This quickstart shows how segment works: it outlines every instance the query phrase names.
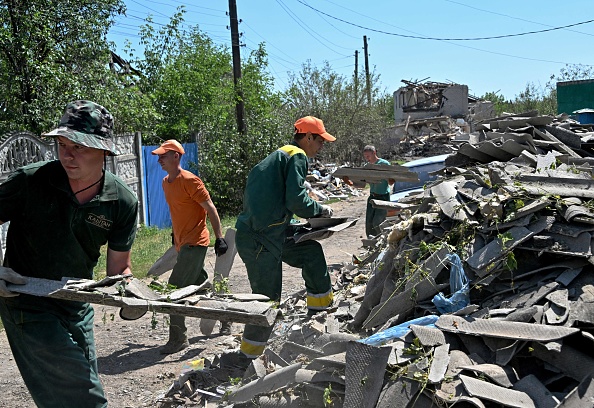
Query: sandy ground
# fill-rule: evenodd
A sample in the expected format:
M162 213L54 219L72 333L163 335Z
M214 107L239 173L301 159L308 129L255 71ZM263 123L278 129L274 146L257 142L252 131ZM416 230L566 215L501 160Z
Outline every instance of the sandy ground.
M124 321L118 316L118 309L95 305L95 332L100 376L111 407L121 408L154 407L156 398L167 389L179 375L185 362L202 357L209 357L237 346L244 325L234 323L231 336L219 336L217 326L211 336L203 336L199 330L199 319L187 318L191 346L176 354L165 356L159 354L158 348L168 340L168 328L164 314L153 316L149 313L140 319L133 321ZM361 250L361 239L364 235L364 218L367 195L359 197L351 197L347 200L333 204L334 216L360 218L355 226L336 234L322 241L330 271L337 271L343 263L350 262L353 253L358 254ZM35 407L13 359L4 331L0 335L0 408ZM230 288L233 293L250 293L246 271L240 257L236 256L230 276ZM300 271L285 265L283 273L283 295L294 293L304 288ZM215 261L214 251L209 249L206 267L211 272ZM157 328L151 328L154 318L157 322Z

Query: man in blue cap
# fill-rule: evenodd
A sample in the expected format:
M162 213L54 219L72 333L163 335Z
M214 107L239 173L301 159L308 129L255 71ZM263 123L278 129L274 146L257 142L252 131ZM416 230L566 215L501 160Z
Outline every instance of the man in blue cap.
M91 101L79 100L68 104L57 128L44 135L56 138L59 160L35 163L18 169L0 187L0 223L10 221L4 265L0 269L0 313L15 360L32 397L38 407L106 407L107 403L98 373L93 330L94 311L90 304L14 293L7 289L6 282L23 285L29 277L57 280L67 277L91 279L103 245L107 244L107 275L131 276L130 263L130 250L136 233L138 205L136 197L123 181L105 169L105 160L108 155L117 155L118 151L112 138L113 117L105 108Z

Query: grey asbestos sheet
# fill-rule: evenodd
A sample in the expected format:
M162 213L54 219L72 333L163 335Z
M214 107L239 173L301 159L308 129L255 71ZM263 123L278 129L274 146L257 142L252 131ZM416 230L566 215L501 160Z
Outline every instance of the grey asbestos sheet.
M456 333L464 346L470 353L475 355L479 357L481 363L489 360L492 358L492 354L491 350L487 347L482 337L472 335ZM475 360L474 363L480 363Z
M594 198L594 180L573 179L563 178L551 178L547 176L521 175L517 179L521 185L521 189L526 193L533 195L546 195L573 196L581 198Z
M421 384L417 381L410 380L404 377L400 377L395 381L390 381L386 383L381 392L377 402L376 408L383 408L406 407L409 403L417 394Z
M566 220L570 222L576 217L587 218L594 218L594 214L589 208L579 205L569 205L566 209L563 215Z
M501 404L508 407L525 408L537 408L533 401L526 393L498 386L491 383L463 375L459 376L465 388L470 395L483 399Z
M479 231L485 233L489 232L503 230L513 227L517 226L521 226L525 227L530 224L532 218L531 214L520 217L516 217L512 220L507 222L501 223L495 223L494 225L479 229L481 230Z
M523 340L532 340L545 342L560 339L575 333L579 332L579 329L538 324L507 321L496 321L481 319L470 321L457 316L443 315L436 321L436 326L443 330L455 333L461 333L479 336L487 336L499 338L503 338Z
M481 151L473 145L468 143L460 146L460 147L457 153L471 158L483 163L491 162L493 159L491 156Z
M524 342L514 341L510 346L496 350L495 354L495 363L501 366L506 366L516 354L519 349L526 343Z
M379 325L385 322L392 317L399 315L399 317L395 323L399 323L405 321L406 313L414 309L418 302L428 299L448 287L450 283L436 284L432 278L428 277L412 288L401 292L373 308L368 317L363 324L363 328L371 328ZM412 296L414 290L416 297Z
M489 378L498 385L508 388L512 387L514 383L518 380L517 376L513 368L509 367L502 367L498 365L494 364L476 364L478 365L460 366L459 368L466 370L472 371L476 373L482 374Z
M309 370L320 370L324 368L344 369L346 362L346 353L338 353L338 354L319 357L310 362L305 368Z
M314 383L327 382L332 382L344 385L345 383L344 378L335 372L321 372L303 369L299 369L296 374L295 379L297 383L308 382Z
M448 181L434 186L429 189L434 197L435 197L438 204L442 210L449 218L460 221L466 221L470 219L457 197L456 183Z
M408 361L416 359L417 356L413 354L405 354L405 349L411 345L401 341L397 341L391 344L393 350L393 354L392 354L395 358L395 364L402 364Z
M541 286L529 292L521 293L516 297L510 301L510 307L529 307L534 305L542 299L549 293L559 287L559 283L555 282L551 282L545 285Z
M583 232L576 237L572 237L559 234L549 233L545 233L538 236L551 242L550 246L544 247L534 245L529 242L519 247L523 249L538 251L539 253L544 252L551 253L557 255L563 255L579 257L588 257L592 255L591 246L592 236L590 232Z
M417 338L419 338L420 343L424 346L436 346L441 345L445 343L445 337L442 331L436 328L418 325L410 325L409 327Z
M578 387L571 391L565 398L557 407L562 408L577 408L594 407L594 380L592 375L587 375L581 382Z
M552 408L556 407L558 402L556 399L538 378L532 374L529 374L514 384L513 389L519 391L524 392L529 395L532 400L533 400L538 408Z
M529 239L534 233L524 227L513 227L507 231L512 235L512 241L506 242L505 247L500 239L495 239L479 250L467 259L467 263L474 269L479 277L483 277L489 273L487 266L500 259L506 254L512 250L521 243Z
M414 272L405 284L405 290L409 289L417 284L429 274L434 279L449 263L447 260L447 256L450 252L447 246L442 246L439 250L430 255L426 260L422 262L418 269Z
M450 359L448 365L445 376L452 379L451 381L442 381L436 388L436 394L439 399L448 402L454 402L462 396L466 396L468 395L457 375L463 370L459 367L473 364L472 360L463 352L458 350L451 350L449 354Z
M268 392L295 382L295 377L297 372L301 367L301 363L297 363L276 371L266 376L253 381L241 387L228 395L228 400L237 402L240 401L248 401L258 394Z
M434 383L433 384L441 382L444 378L448 365L450 359L449 354L449 344L442 344L434 349L433 357L429 371L428 379L430 383Z
M570 324L576 321L584 323L594 324L594 303L579 301L571 302L571 307L569 317L568 319Z
M556 282L558 282L562 284L566 287L570 285L573 280L580 274L583 269L583 267L579 267L579 268L568 269L563 272L556 278Z
M590 225L574 224L568 224L559 222L555 222L549 231L552 233L559 234L572 237L576 237L580 234L584 232L590 232L594 231L594 226Z
M537 358L555 367L568 376L578 381L580 381L588 375L590 375L594 366L594 358L588 354L564 344L561 348L561 352L551 352L544 346L538 343L533 343L533 350L532 355Z
M374 408L376 404L384 382L384 376L388 358L391 351L391 347L379 347L367 345L363 343L353 341L348 344L346 354L346 361L345 382L346 380L344 408Z

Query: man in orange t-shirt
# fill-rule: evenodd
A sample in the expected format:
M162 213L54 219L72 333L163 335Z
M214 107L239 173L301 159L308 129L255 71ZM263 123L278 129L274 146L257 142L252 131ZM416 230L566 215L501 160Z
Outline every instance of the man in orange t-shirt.
M177 260L170 277L168 283L180 288L192 285L199 285L208 279L207 273L204 269L204 262L210 240L206 222L207 214L216 237L215 246L215 253L219 256L227 252L227 243L224 241L219 215L202 180L192 173L181 168L180 161L181 157L185 152L181 144L175 140L167 140L158 148L151 153L159 157L158 162L167 173L162 182L162 186L171 214L174 243L178 253ZM169 354L177 352L189 346L184 316L170 315L169 341L159 350L163 354ZM227 333L230 329L228 324L221 322L221 333Z

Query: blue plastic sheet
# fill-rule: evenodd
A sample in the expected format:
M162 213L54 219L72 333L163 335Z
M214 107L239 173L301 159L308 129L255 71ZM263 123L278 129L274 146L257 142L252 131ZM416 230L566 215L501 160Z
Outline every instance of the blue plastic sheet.
M393 339L402 337L410 331L409 326L412 325L419 325L431 327L435 327L435 323L439 316L434 315L430 315L410 320L380 332L376 333L369 337L358 341L362 343L375 346L379 346L384 344Z
M448 254L447 257L451 264L450 273L450 291L451 295L448 299L441 291L439 294L435 295L432 301L440 313L452 313L461 309L470 303L469 290L469 281L464 271L461 260L457 254Z

